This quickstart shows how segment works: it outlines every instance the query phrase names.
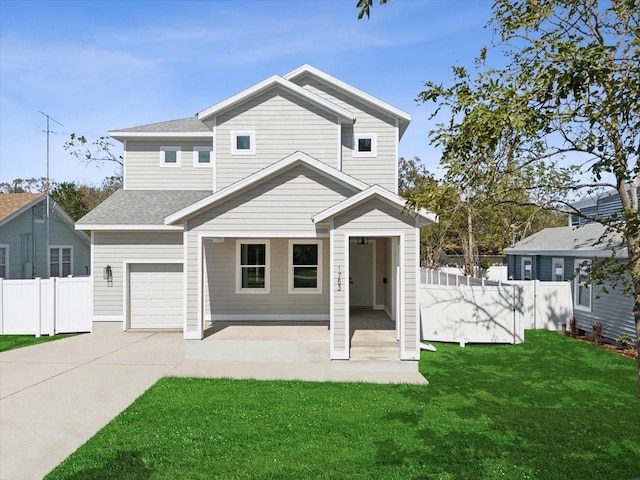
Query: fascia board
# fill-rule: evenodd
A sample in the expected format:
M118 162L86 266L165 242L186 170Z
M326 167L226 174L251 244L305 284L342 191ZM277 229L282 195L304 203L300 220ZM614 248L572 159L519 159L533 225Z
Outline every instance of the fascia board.
M286 169L295 163L299 162L329 177L351 186L358 190L363 190L367 188L367 184L339 171L320 161L301 152L297 152L289 156L207 197L165 218L165 225L170 225L200 210L211 206L216 203L229 198L269 178Z
M341 89L356 97L369 103L386 113L391 114L408 123L413 119L410 114L360 90L307 64L306 64L283 76L284 79L291 80L306 73L316 76L324 81Z
M203 119L219 113L224 110L244 101L259 93L277 85L286 89L298 96L320 106L326 110L335 113L348 120L354 121L355 117L353 113L328 101L285 79L279 76L275 75L262 81L223 101L196 114L199 119Z
M182 231L184 230L183 226L161 225L121 225L99 224L75 224L75 230L100 231Z
M503 252L508 255L544 256L573 257L579 258L586 257L609 258L615 252L615 258L623 259L628 257L626 246L618 249L610 250L595 250L591 249L571 250L522 250L511 248L504 249Z
M132 138L208 138L212 137L213 133L212 131L202 132L146 132L138 131L134 132L120 131L109 131L107 135L117 140Z

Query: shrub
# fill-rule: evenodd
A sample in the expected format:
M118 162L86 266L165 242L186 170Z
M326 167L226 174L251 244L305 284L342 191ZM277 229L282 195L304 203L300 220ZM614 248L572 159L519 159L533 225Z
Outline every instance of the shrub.
M632 348L635 346L635 342L630 335L626 334L621 334L616 340L617 344L622 348Z
M604 326L601 322L597 322L593 324L592 325L592 331L591 335L593 339L597 345L601 345L603 342L603 334Z

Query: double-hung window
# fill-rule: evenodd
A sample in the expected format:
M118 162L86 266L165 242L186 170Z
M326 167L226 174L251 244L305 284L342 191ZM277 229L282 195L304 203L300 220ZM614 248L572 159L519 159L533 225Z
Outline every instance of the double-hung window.
M8 276L9 251L9 246L6 244L4 245L0 245L0 278L7 278Z
M289 240L289 277L288 286L289 293L322 293L322 242L318 240Z
M181 147L177 146L164 146L160 148L160 166L167 167L180 167L181 163Z
M564 281L564 258L552 258L552 281Z
M49 265L49 277L65 277L71 275L73 270L72 267L72 246L50 246Z
M574 307L580 310L591 311L592 286L589 281L589 269L590 263L588 260L580 259L575 259L576 271L574 281Z
M523 257L521 261L521 280L533 280L533 265L531 257Z
M237 262L236 293L269 293L270 285L269 258L269 250L270 245L268 240L238 240L236 244Z

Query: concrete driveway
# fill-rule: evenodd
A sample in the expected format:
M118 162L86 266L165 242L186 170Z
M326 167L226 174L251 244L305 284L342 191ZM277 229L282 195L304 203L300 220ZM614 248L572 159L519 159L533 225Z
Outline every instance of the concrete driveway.
M296 379L318 381L364 381L380 383L428 383L418 372L372 371L362 364L362 369L344 369L345 364L333 364L329 361L317 363L233 362L185 359L185 342L181 333L91 333L0 353L0 480L20 480L41 479L163 376L223 377L269 379Z

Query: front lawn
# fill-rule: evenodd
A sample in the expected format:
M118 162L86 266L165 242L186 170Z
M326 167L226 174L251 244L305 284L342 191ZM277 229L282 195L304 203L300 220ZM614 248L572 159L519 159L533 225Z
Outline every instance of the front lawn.
M421 369L430 382L428 386L163 378L49 475L46 479L208 479L212 478L265 479L495 479L624 479L640 476L640 402L636 396L636 364L631 360L551 332L528 331L525 344L514 346L473 346L439 345L436 353L423 352Z
M70 337L77 334L64 334L52 336L46 336L36 337L33 335L4 335L0 335L0 352L34 345Z

